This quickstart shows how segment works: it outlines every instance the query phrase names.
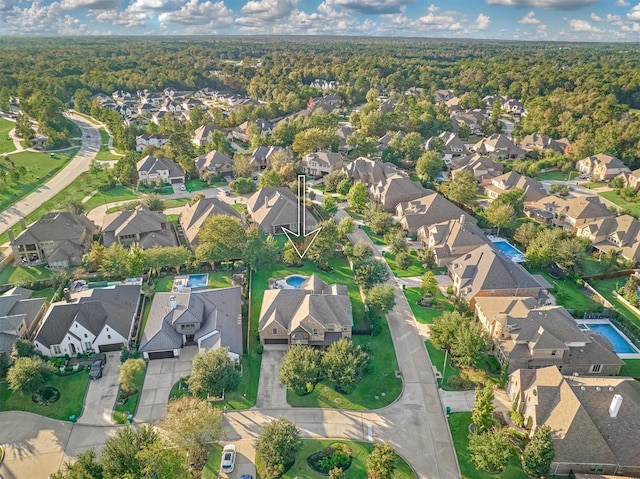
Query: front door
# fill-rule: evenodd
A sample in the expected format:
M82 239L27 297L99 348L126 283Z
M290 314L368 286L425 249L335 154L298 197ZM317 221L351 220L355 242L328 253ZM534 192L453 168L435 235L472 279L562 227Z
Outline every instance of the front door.
M74 356L76 355L76 348L74 344L72 343L70 343L70 347L71 355Z

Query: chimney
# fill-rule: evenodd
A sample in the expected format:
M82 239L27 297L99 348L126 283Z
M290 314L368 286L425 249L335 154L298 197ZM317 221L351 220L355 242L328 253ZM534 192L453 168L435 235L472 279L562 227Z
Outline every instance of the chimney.
M620 409L623 398L620 394L615 394L613 397L611 404L609 408L609 414L611 418L616 418L618 413Z
M464 227L466 218L466 215L461 213L459 221L461 226Z
M172 310L176 309L177 305L175 296L170 296L170 304L171 310Z
M26 223L24 219L25 218L21 218L20 220L20 224L22 228L23 231L27 229Z
M264 202L264 207L267 208L269 207L269 198L266 196L265 195Z

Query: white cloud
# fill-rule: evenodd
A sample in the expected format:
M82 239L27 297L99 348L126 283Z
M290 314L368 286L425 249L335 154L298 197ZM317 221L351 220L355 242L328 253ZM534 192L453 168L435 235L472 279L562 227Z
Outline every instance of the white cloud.
M455 15L456 12L448 11L440 12L440 8L432 4L428 8L428 14L417 19L417 23L435 30L459 30L463 28L461 24L456 20Z
M146 25L148 21L152 19L152 15L144 12L137 12L130 10L131 5L125 10L119 12L115 10L103 11L96 15L96 19L101 23L110 22L114 25L128 27L126 28L142 27Z
M61 8L66 9L91 9L96 10L111 9L115 9L121 4L121 0L62 0L61 4Z
M190 26L200 26L213 29L226 27L233 22L233 12L227 8L224 2L220 1L215 3L208 1L200 3L200 0L191 0L178 10L170 12L165 12L159 15L158 20L162 26L169 24L178 24ZM194 33L192 29L189 33ZM204 29L198 29L204 31Z
M476 28L479 30L484 30L488 29L491 23L490 17L481 13L480 13L476 19Z
M238 24L250 27L257 27L266 24L272 23L278 20L288 17L295 10L295 0L251 0L241 8L241 13L246 15L235 20Z
M636 5L627 13L626 18L629 20L636 21L640 21L640 3Z
M510 6L524 8L531 8L531 7L552 9L561 10L572 10L579 9L585 6L591 5L597 2L597 0L487 0L488 5L493 5Z
M413 0L335 0L335 5L343 7L349 10L364 14L391 14L403 12L407 4L412 3Z
M78 19L66 14L59 2L54 2L48 5L43 5L40 0L35 0L27 7L21 8L12 2L5 3L4 7L12 7L10 8L5 8L4 13L0 18L0 31L6 34L56 34L65 35L82 33L86 31L86 25L81 23Z
M616 6L622 7L626 7L630 5L630 4L628 1L624 0L617 0L615 3Z
M570 19L568 22L571 31L576 32L603 33L603 30L599 28L594 26L589 22L585 20L577 19Z
M143 12L151 14L157 12L173 11L179 8L183 2L182 0L136 0L128 6L125 11L136 12Z
M528 12L523 18L518 21L518 23L527 25L540 24L541 22L537 17L536 19L535 12L533 11Z

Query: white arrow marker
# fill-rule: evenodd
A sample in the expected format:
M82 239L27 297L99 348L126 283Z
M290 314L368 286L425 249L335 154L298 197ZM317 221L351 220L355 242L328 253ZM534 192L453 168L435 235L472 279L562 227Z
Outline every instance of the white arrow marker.
M307 214L305 209L306 199L305 175L298 175L298 192L297 215L297 221L298 231L296 234L287 228L282 227L283 231L300 257L303 258L306 254L309 248L316 239L321 227L319 227L313 231L306 233L306 218ZM303 252L301 252L294 239L299 240L310 236L313 236L307 245Z

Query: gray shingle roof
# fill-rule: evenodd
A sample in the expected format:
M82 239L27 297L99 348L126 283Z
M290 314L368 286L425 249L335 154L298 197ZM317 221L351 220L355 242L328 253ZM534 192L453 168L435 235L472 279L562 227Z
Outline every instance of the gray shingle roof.
M185 173L184 169L171 160L166 158L156 158L148 154L147 156L138 161L136 165L137 172L145 171L143 172L156 173L161 170L167 170L169 173L169 177L183 177Z
M198 241L197 235L206 218L219 214L235 217L241 217L233 208L223 201L217 198L202 198L193 205L188 204L183 209L179 221L184 233L191 246L196 245Z
M40 241L54 241L69 240L78 243L85 231L91 233L95 232L96 227L89 219L82 215L76 215L69 212L52 212L46 214L38 220L32 224L15 239L14 244L20 245L29 244L33 244Z

